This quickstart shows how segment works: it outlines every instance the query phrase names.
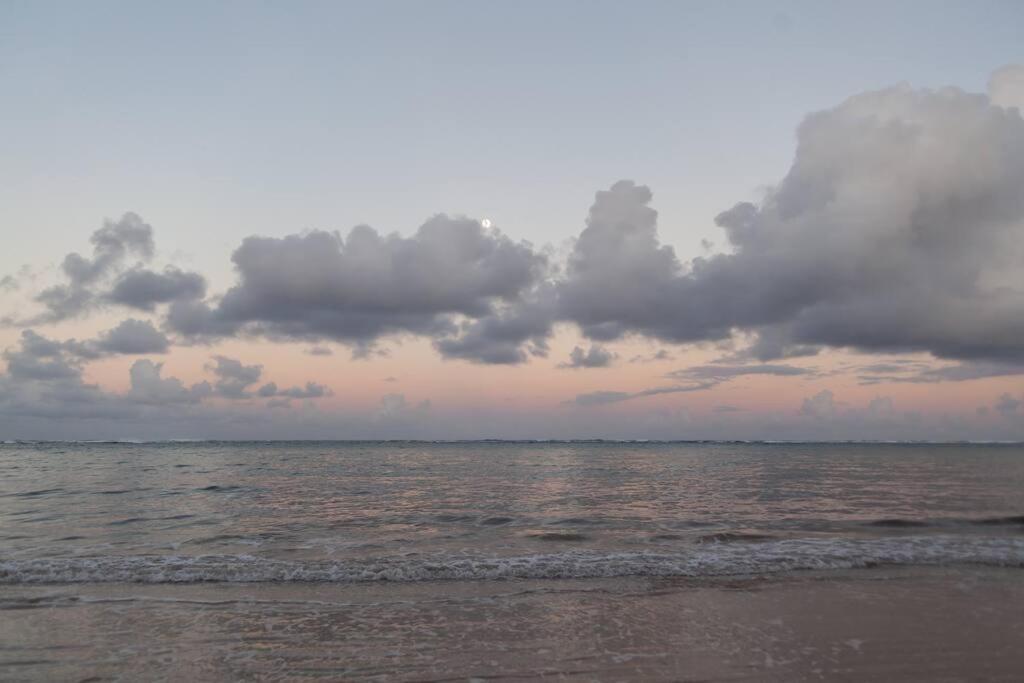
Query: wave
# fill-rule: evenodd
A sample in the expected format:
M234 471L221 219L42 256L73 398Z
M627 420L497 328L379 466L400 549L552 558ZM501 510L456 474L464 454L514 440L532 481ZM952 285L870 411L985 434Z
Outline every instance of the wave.
M577 551L514 557L447 557L425 558L392 557L345 561L283 561L244 555L162 556L116 556L32 559L0 561L0 585L62 583L329 582L333 583L529 579L569 579L625 577L712 577L771 574L804 570L858 569L886 565L977 565L1024 568L1024 538L967 538L955 536L931 536L875 539L788 539L765 542L702 544L685 553L613 552Z

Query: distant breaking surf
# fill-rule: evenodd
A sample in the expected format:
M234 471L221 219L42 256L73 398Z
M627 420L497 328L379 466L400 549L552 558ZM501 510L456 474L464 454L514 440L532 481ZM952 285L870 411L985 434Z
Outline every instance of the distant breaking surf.
M441 581L450 580L567 579L627 577L715 577L768 574L807 570L835 570L890 566L936 566L975 565L1024 568L1024 538L968 538L956 536L929 536L868 539L791 539L762 542L702 544L687 552L671 553L574 551L513 557L486 557L384 558L344 561L283 561L243 555L167 556L110 556L9 560L0 562L0 584L135 583L174 583L231 582L248 583L319 582L336 583Z

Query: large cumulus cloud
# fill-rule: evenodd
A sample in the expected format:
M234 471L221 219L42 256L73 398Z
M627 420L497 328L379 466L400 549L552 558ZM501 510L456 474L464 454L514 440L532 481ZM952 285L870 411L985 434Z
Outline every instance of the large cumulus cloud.
M365 347L386 335L408 333L438 338L459 333L459 320L484 318L497 314L502 305L518 302L545 267L545 259L525 243L517 243L497 231L484 229L477 221L440 215L426 222L413 236L383 235L365 225L353 229L345 239L336 233L319 231L279 238L248 237L232 256L240 280L216 304L173 303L168 319L172 328L191 337L215 337L246 330L283 338L316 340L329 339Z
M733 252L681 264L670 247L659 244L649 189L625 181L598 195L587 225L568 262L568 277L560 286L560 312L595 340L610 340L633 332L673 342L724 339L737 330L761 331L774 351L759 357L785 357L789 346L813 351L814 344L876 351L927 351L939 357L975 360L1024 359L1024 120L1017 109L994 106L987 97L951 89L928 91L902 86L855 96L835 108L809 116L799 128L796 157L788 175L758 204L740 203L716 219L726 232Z

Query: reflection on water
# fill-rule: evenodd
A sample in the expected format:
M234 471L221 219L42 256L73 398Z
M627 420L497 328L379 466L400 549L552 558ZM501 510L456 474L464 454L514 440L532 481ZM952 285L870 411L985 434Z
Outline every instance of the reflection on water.
M307 680L462 680L474 677L634 680L747 679L788 681L834 677L898 680L902 677L1013 680L1022 665L1021 568L1024 564L1024 447L960 445L493 443L194 443L186 444L0 444L0 680Z
M396 554L519 555L565 547L607 550L638 550L749 536L787 537L815 535L848 537L903 533L1017 533L1012 517L1024 514L1024 450L1021 446L772 444L297 443L49 444L0 446L0 547L5 558L92 556L247 554L276 559L344 559ZM1012 521L1002 525L975 523L999 519Z

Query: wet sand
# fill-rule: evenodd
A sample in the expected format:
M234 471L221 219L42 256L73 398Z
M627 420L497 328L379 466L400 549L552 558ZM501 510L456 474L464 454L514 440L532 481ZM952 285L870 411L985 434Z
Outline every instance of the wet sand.
M398 584L274 584L6 586L0 590L0 678L6 681L157 680L606 680L681 681L714 680L800 681L807 680L879 680L904 681L1020 680L1024 673L1024 575L1020 570L982 568L879 569L801 574L783 577L718 580L641 579L445 582Z

